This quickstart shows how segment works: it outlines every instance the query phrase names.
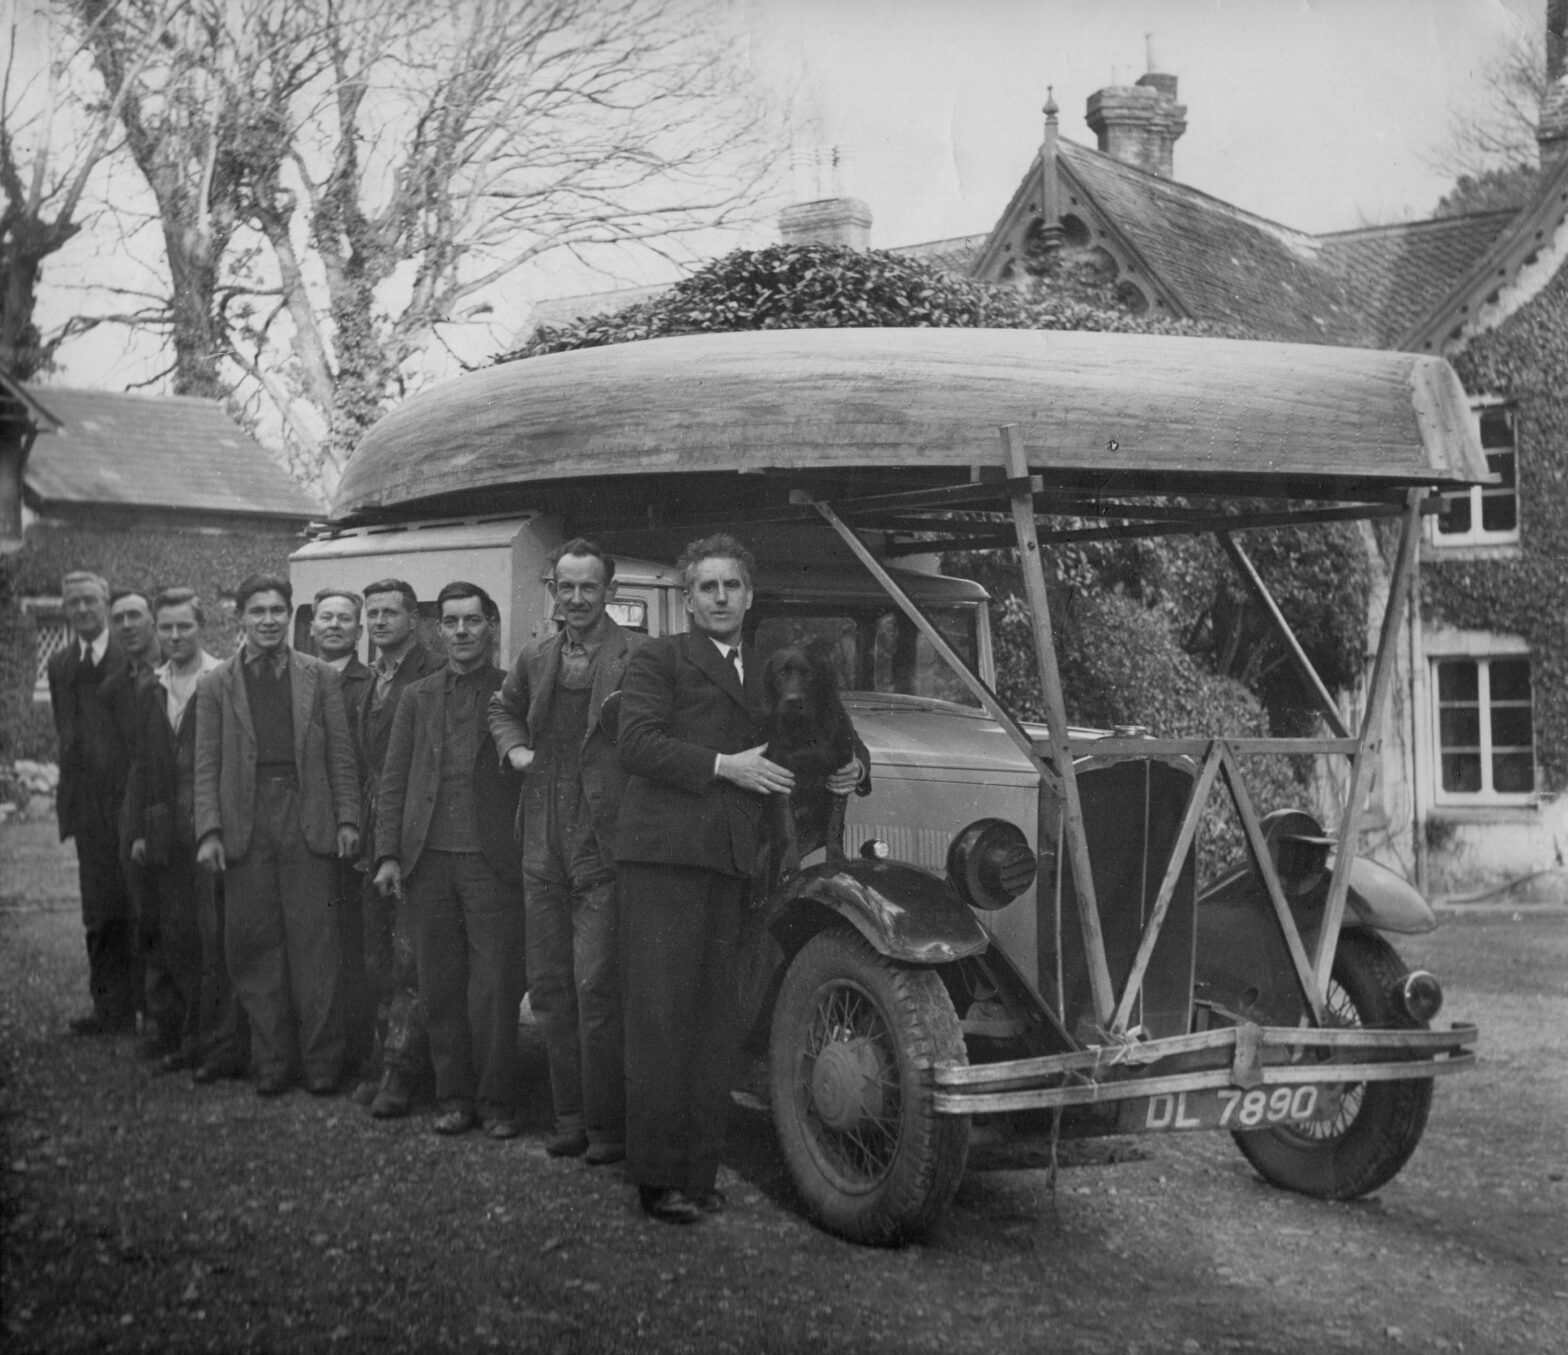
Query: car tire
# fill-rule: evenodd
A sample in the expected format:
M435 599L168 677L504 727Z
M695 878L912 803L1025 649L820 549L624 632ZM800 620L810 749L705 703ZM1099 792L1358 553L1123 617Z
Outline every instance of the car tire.
M1413 1154L1424 1132L1433 1095L1433 1079L1348 1084L1338 1089L1344 1098L1335 1117L1328 1121L1236 1133L1234 1137L1243 1155L1266 1180L1286 1189L1323 1199L1348 1200L1367 1195L1391 1181ZM1375 933L1358 930L1342 933L1333 963L1324 1024L1392 1029L1425 1029L1398 1007L1392 992L1407 968L1392 946Z
M774 1008L770 1046L772 1106L778 1139L796 1186L809 1212L825 1229L855 1242L885 1246L906 1241L927 1230L948 1206L962 1176L968 1152L968 1118L935 1113L930 1072L935 1066L967 1064L962 1032L948 992L936 971L895 964L848 928L833 928L813 936L791 961Z

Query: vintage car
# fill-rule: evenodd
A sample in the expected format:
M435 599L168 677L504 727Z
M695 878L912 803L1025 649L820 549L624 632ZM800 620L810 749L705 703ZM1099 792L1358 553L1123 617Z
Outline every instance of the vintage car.
M746 635L760 654L804 636L832 643L854 725L873 757L874 793L848 802L842 839L756 900L742 996L767 1059L777 1137L807 1211L828 1230L868 1243L915 1237L941 1217L965 1169L971 1124L981 1116L1050 1136L1225 1129L1268 1181L1327 1199L1359 1197L1390 1181L1419 1144L1437 1077L1470 1066L1474 1027L1430 1028L1443 997L1433 975L1408 971L1385 934L1431 929L1433 912L1404 880L1358 855L1359 829L1423 514L1441 494L1488 478L1457 379L1441 359L1316 347L1061 332L874 329L697 336L594 349L502 365L415 396L370 430L348 465L330 522L292 561L299 596L346 572L410 577L427 597L451 577L471 577L507 601L503 658L552 624L542 577L552 546L578 533L599 538L621 559L618 617L658 635L685 624L671 561L685 540L720 528L745 534L762 562ZM1159 730L1068 727L1041 554L1059 542L1211 531L1278 628L1323 721L1312 738L1167 738ZM1243 549L1248 530L1382 518L1399 529L1391 587L1359 724L1349 729ZM999 701L985 589L938 569L951 550L1008 552L1030 609L1046 724L1023 723ZM1265 752L1316 755L1337 762L1347 813L1326 827L1302 810L1259 816L1246 783L1247 758ZM1248 860L1200 889L1193 850L1205 805L1223 782L1246 833Z

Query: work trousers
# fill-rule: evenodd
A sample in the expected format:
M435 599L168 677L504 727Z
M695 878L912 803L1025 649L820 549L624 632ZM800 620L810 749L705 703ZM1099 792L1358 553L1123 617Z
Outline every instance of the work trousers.
M249 1024L233 989L225 953L226 917L225 881L198 868L196 888L202 964L197 1013L198 1055L201 1064L224 1074L241 1075L247 1070L250 1054Z
M197 1053L203 970L203 955L200 894L212 888L212 876L196 864L194 842L176 840L169 864L147 869L142 894L140 931L142 940L147 1013L157 1024L159 1042L172 1050L177 1048Z
M522 1078L518 1042L518 1010L525 990L524 909L516 889L506 884L478 852L425 851L404 883L417 957L419 991L424 1008L438 1099L445 1108L475 1111L487 1118L517 1119L522 1103Z
M621 862L619 867L627 1088L627 1177L636 1186L677 1190L696 1196L713 1188L722 1149L739 1034L736 964L741 921L749 886L747 880L700 868Z
M253 836L243 857L227 864L226 953L234 989L249 1018L257 1077L290 1077L299 1067L308 1082L336 1082L342 1077L345 1045L339 983L341 954L337 920L331 905L335 885L336 859L315 854L305 843L299 820L298 791L292 780L262 777L256 783Z
M83 815L74 835L93 1013L109 1028L133 1030L140 1001L136 955L135 916L121 862L117 806L104 806L97 815Z
M341 860L337 863L334 909L337 916L342 960L340 983L344 1014L346 1049L346 1067L353 1073L360 1073L372 1059L376 1018L376 1005L367 968L365 936L365 874L350 861Z
M621 1144L625 1135L625 1079L618 954L619 945L616 879L592 844L573 861L554 850L524 857L527 930L527 974L529 1001L545 1042L555 1116L566 1125L581 1121L591 1142Z

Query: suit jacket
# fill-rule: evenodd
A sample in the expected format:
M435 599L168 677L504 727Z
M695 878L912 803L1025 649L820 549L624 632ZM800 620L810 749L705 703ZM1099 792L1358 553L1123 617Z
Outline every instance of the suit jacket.
M371 678L364 688L357 712L349 712L357 725L366 836L373 838L376 830L376 812L381 778L396 710L402 693L409 685L441 669L443 665L416 639L393 678L388 698L379 710L374 709L374 669L370 670ZM372 840L365 844L368 857L373 847Z
M193 694L182 712L178 729L170 726L167 714L168 687L155 675L136 689L137 749L127 788L131 840L142 839L147 843L148 866L170 865L169 850L178 842L188 851L194 840L194 768L197 703ZM219 666L219 662L203 651L201 661L203 674Z
M97 696L102 709L99 717L84 711L76 683L79 642L73 634L71 644L50 658L46 669L58 741L60 777L55 798L61 841L71 838L85 824L101 822L102 813L119 814L135 750L135 688L130 662L118 638L111 631L104 654Z
M624 680L618 735L621 764L629 776L617 825L616 860L699 867L748 878L754 870L767 797L749 793L714 776L715 753L733 754L761 744L762 661L748 649L742 653L746 672L744 691L735 672L706 635L696 631L649 640L632 655Z
M360 714L367 693L374 684L374 671L357 656L353 654L339 675L350 732L356 754L356 761L360 758L359 742L360 734ZM360 762L360 772L363 777L363 764Z
M246 651L244 644L235 655L201 677L196 692L195 832L198 843L210 833L221 832L226 855L233 860L243 857L251 841L256 780L256 739L241 664ZM289 651L300 824L307 846L318 855L336 856L338 827L359 825L360 817L359 783L338 674L317 658Z
M448 668L444 667L408 686L400 697L392 723L378 797L375 862L395 857L406 875L415 869L423 852L436 805L441 777L442 753L446 726L445 707ZM520 777L508 767L503 769L492 738L482 722L472 777L477 832L483 856L499 877L520 889L522 884L518 846L512 829ZM492 696L506 677L501 669L488 665L481 670L486 692Z
M589 702L587 727L581 747L582 777L595 835L607 861L613 859L616 819L626 779L616 746L598 725L605 699L621 686L631 653L647 641L646 635L620 627L612 618L606 617L607 630L597 657ZM519 652L501 687L491 699L489 710L490 730L502 764L513 747L538 748L542 742L568 633L564 630L542 642L530 642ZM545 823L549 777L524 773L521 812L523 823Z

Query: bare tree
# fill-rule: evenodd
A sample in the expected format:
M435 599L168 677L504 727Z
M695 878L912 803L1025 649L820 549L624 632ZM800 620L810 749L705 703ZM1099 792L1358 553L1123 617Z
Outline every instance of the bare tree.
M202 304L212 332L175 322L199 349L236 365L246 391L265 393L305 474L330 485L360 432L400 393L443 322L486 301L523 266L555 250L586 257L608 248L676 249L683 236L743 220L776 156L770 121L748 95L737 46L725 38L721 0L185 0L166 40L167 62L125 100L127 141L159 199L176 303ZM148 0L74 0L101 37L94 49L112 89L124 87L113 44L145 30Z
M1454 176L1455 186L1437 205L1436 215L1445 216L1518 207L1528 200L1539 180L1536 129L1542 99L1548 87L1546 49L1541 32L1523 31L1485 66L1483 97L1479 105L1453 114L1446 140L1433 157L1434 166Z
M40 5L24 18L11 6L0 86L0 314L0 366L23 381L49 367L59 344L92 322L78 316L48 335L41 332L35 319L38 291L44 263L80 233L93 206L88 190L96 172L117 145L120 105L96 88L85 52L64 38L48 6ZM143 71L150 53L146 43L126 49L124 57L129 69ZM156 40L168 15L168 4L151 10L147 36Z

